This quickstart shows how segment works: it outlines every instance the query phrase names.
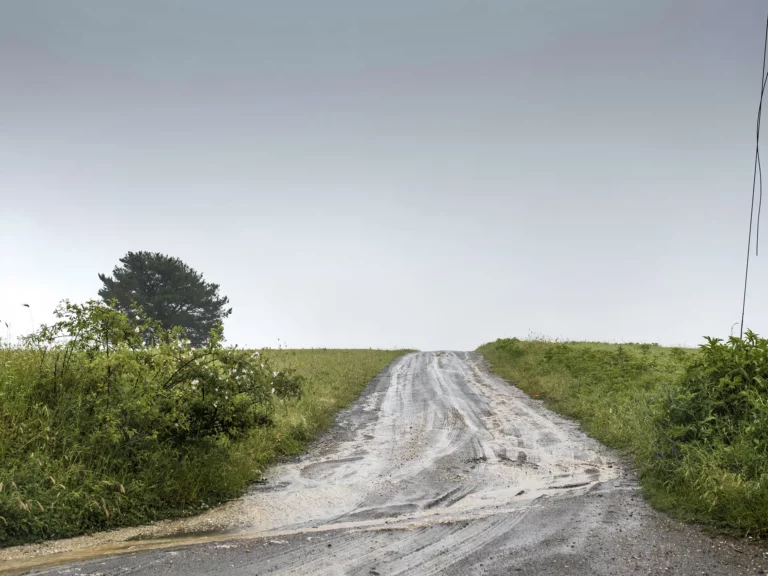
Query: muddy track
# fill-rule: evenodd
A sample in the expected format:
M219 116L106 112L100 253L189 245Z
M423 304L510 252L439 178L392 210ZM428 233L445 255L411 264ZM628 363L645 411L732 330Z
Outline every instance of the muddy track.
M489 374L476 353L414 353L400 359L374 380L354 406L340 415L334 429L314 445L306 456L273 468L267 484L255 487L245 497L192 519L59 542L0 551L0 574L76 560L80 563L44 569L37 574L358 574L362 575L497 574L611 574L645 572L708 574L755 574L764 556L758 549L729 553L733 545L678 525L650 509L639 497L636 481L615 455L581 432L575 424L556 415L509 384Z

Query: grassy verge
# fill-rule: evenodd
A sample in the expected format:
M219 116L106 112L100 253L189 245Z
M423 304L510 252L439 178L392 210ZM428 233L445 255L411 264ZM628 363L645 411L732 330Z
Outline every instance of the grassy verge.
M372 350L343 350L319 349L315 350L283 350L270 352L273 363L282 370L291 369L306 380L305 392L301 399L280 404L276 409L273 427L261 429L242 446L247 458L253 459L254 453L258 455L256 459L264 463L272 462L277 456L300 454L306 448L306 443L333 424L336 413L354 402L370 380L395 359L408 352L403 350L390 351ZM257 472L263 467L256 466Z
M586 433L635 459L644 492L653 505L683 520L702 522L730 532L760 536L768 535L768 448L765 441L768 416L765 399L766 343L734 341L701 350L670 348L641 344L560 343L503 339L482 346L477 350L489 361L492 371L544 401L549 408L578 420Z
M211 435L199 441L142 438L142 448L125 455L135 437L107 442L98 430L112 430L101 422L96 433L87 435L83 427L62 416L64 410L79 418L89 411L88 392L81 396L59 392L55 399L31 400L26 389L39 388L40 362L50 362L50 355L43 360L36 351L0 349L0 547L44 539L67 537L99 530L192 514L243 493L248 484L259 479L266 466L282 456L300 453L308 442L333 423L335 412L353 402L371 379L404 351L357 350L283 350L262 352L261 357L281 373L292 372L303 378L300 397L275 395L269 425L255 425L239 436ZM98 409L111 418L121 418L122 411L107 412L100 404ZM141 414L150 413L152 406L138 404Z

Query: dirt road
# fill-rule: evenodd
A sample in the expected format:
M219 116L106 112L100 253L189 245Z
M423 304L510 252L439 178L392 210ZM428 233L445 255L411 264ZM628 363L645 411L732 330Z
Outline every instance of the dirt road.
M257 487L241 499L196 518L32 547L0 550L0 574L77 560L76 564L44 568L35 574L311 575L316 574L390 575L477 574L758 574L765 556L757 547L706 536L694 527L682 526L651 510L640 496L635 478L615 455L579 431L576 425L554 414L512 386L488 373L476 353L413 353L397 361L371 383L355 406L341 414L335 428L300 459L274 468L266 485Z

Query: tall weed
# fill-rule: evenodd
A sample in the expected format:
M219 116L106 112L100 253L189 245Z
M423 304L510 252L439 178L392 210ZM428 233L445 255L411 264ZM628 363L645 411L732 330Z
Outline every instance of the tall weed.
M748 331L743 339L732 337L725 341L710 337L677 386L666 393L657 404L654 451L647 461L647 468L677 509L687 517L707 520L746 533L763 536L768 534L768 341Z

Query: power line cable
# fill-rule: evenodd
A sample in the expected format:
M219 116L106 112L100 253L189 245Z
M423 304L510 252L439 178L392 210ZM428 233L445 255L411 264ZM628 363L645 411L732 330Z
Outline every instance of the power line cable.
M761 113L763 97L768 81L768 73L763 77L763 81L761 91L760 104L758 109L757 130L756 161L759 180L759 193L758 212L756 226L756 257L759 253L759 237L761 216L763 192L763 184L761 162L759 152L759 140L761 117ZM765 50L764 51L764 59L763 68L765 72L766 61ZM753 203L754 201L754 175L753 177ZM768 22L766 32L768 33Z
M740 338L743 338L744 324L749 267L755 203L755 198L759 176L759 193L758 212L756 230L756 257L759 252L759 232L763 193L762 172L759 149L760 128L763 99L768 79L768 75L766 75L766 57L768 54L768 17L766 23L763 58L761 77L761 86L760 99L758 109L756 127L756 142L750 215L748 240L742 307L742 313L740 327Z

